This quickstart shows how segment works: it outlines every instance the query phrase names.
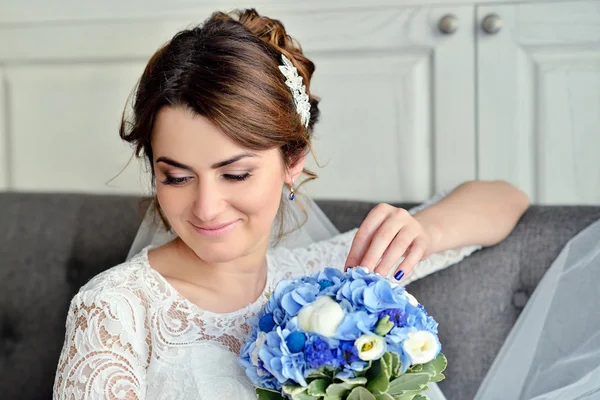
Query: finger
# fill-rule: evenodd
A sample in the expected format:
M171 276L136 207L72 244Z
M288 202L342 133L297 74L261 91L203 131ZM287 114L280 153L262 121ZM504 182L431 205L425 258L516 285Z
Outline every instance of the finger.
M404 221L396 218L388 218L380 227L373 237L363 258L360 263L360 265L366 267L372 271L376 268L379 262L388 248L395 239L403 227Z
M405 259L401 262L396 271L394 276L397 280L401 280L403 276L407 276L411 273L415 266L422 258L426 251L428 246L427 241L420 237L415 240L411 246L410 250Z
M375 271L383 276L387 276L390 270L407 251L413 242L418 236L419 231L408 227L405 227L399 232L388 247Z
M361 224L353 240L345 265L345 269L349 267L358 266L364 255L375 233L388 216L389 212L385 207L377 206L371 210L365 219Z

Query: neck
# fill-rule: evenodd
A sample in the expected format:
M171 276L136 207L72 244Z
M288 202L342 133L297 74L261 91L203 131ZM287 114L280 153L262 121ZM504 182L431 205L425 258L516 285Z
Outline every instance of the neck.
M187 282L209 290L221 296L226 296L230 299L237 299L242 303L251 303L261 295L266 285L267 271L266 253L268 246L268 241L259 244L245 255L226 262L208 262L198 257L194 251L178 237L173 243L174 247L181 256L182 261L178 275Z

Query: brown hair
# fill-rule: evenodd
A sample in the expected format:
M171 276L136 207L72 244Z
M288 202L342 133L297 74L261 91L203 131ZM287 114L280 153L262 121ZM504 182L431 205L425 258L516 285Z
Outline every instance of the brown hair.
M155 177L151 139L154 122L158 111L165 106L181 106L209 119L226 135L240 146L254 150L280 149L284 166L290 167L311 149L310 142L314 125L319 118L318 99L310 94L310 81L316 67L303 53L299 44L287 34L281 21L259 15L254 8L227 13L216 12L201 25L178 33L151 57L138 83L132 105L132 116L128 119L124 111L120 129L120 137L134 146L136 157L144 156L151 172L153 189L155 189ZM291 93L279 68L282 54L290 59L302 77L311 106L308 128L302 124ZM154 204L166 228L171 229L154 197ZM305 169L306 181L316 178L315 174ZM280 228L283 223L280 210L278 216Z

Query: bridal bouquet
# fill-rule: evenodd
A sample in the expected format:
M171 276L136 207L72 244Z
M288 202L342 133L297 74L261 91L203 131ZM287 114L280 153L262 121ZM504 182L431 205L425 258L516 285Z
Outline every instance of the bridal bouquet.
M437 336L437 323L417 300L400 286L360 266L343 272L332 268L304 277L279 282L260 313L249 321L251 328L249 338L241 349L240 362L254 384L259 399L328 400L423 400L427 398L423 394L429 382L438 382L444 379L443 371L447 363Z

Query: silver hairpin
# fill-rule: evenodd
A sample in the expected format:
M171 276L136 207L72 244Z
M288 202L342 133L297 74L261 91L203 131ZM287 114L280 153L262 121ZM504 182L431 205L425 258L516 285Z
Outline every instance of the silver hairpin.
M302 77L298 74L297 70L292 63L286 56L282 54L283 65L278 66L280 70L286 78L285 83L291 91L294 99L296 110L300 116L302 124L307 128L310 120L310 108L309 97L306 93L306 88L303 82Z

